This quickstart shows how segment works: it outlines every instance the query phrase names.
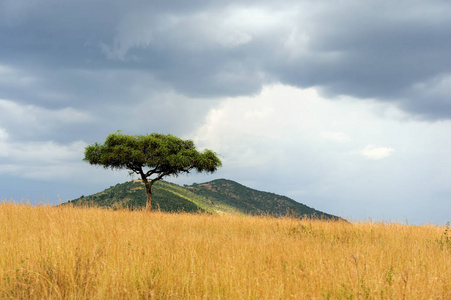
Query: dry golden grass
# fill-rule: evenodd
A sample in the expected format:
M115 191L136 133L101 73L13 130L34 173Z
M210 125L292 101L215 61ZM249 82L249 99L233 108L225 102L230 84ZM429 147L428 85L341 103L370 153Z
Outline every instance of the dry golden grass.
M397 224L332 222L288 219L277 219L265 217L221 216L113 211L90 208L57 207L18 205L3 203L0 207L0 299L280 299L451 299L451 240L445 227L433 226L409 226Z

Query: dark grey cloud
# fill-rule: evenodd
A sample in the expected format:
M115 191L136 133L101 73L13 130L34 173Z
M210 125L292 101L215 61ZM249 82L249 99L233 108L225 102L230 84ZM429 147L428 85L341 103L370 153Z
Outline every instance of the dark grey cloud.
M142 90L171 89L189 96L206 98L256 94L265 83L280 82L303 87L317 86L328 96L346 95L394 102L407 111L433 119L451 117L450 90L446 83L451 74L451 4L443 1L342 1L333 5L325 1L246 2L200 1L154 1L150 3L139 1L62 1L49 0L21 2L6 0L0 4L0 66L11 68L17 78L29 80L28 86L11 84L0 75L0 97L26 103L38 104L47 107L74 107L99 106L127 101L133 104L144 100L139 97L131 97L135 88Z
M360 5L356 8L348 7L344 10L331 10L323 16L329 22L321 24L317 30L316 39L312 46L314 53L337 53L339 59L325 66L328 71L323 70L323 61L313 59L312 65L308 69L317 80L316 84L323 87L324 91L330 95L346 94L358 97L400 102L402 108L420 114L430 114L435 110L440 115L444 108L436 105L439 101L449 107L450 104L437 99L440 95L429 93L434 90L433 81L444 76L449 76L451 68L451 31L450 6L441 1L430 5L425 3L403 2L385 6ZM293 76L286 79L302 85L302 79L297 83ZM446 86L439 87L446 92ZM423 90L418 90L418 85L422 86Z

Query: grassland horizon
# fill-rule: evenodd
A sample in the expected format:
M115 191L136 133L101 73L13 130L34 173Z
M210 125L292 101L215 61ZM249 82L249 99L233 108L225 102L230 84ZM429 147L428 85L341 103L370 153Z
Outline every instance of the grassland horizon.
M149 213L143 211L109 210L95 208L57 207L38 205L0 203L0 299L313 299L451 299L451 234L449 226L426 225L418 226L395 223L373 222L338 222L319 220L225 215Z

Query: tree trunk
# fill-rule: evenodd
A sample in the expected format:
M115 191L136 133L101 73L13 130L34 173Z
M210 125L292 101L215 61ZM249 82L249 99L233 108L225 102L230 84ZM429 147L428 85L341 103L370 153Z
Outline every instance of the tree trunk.
M152 202L152 196L151 187L151 183L147 182L145 183L146 195L147 195L146 210L147 212L151 212L152 208L151 206Z
M147 179L147 178L143 172L141 172L142 181L145 187L147 199L146 204L146 210L147 212L151 212L152 208L151 206L152 202L152 195L151 188L154 181L152 180L149 182Z

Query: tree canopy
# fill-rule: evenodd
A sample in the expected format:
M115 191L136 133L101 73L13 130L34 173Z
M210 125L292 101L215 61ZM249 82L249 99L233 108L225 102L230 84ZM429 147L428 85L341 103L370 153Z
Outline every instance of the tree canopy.
M95 143L86 147L84 160L93 165L99 165L105 168L118 169L127 169L139 175L146 187L147 199L147 210L150 210L151 200L151 187L154 182L161 179L166 176L177 176L181 173L189 173L192 171L212 173L216 171L222 164L216 153L210 150L206 149L201 152L197 150L192 140L183 140L174 136L155 133L144 135L127 135L117 132L107 137L104 144Z

